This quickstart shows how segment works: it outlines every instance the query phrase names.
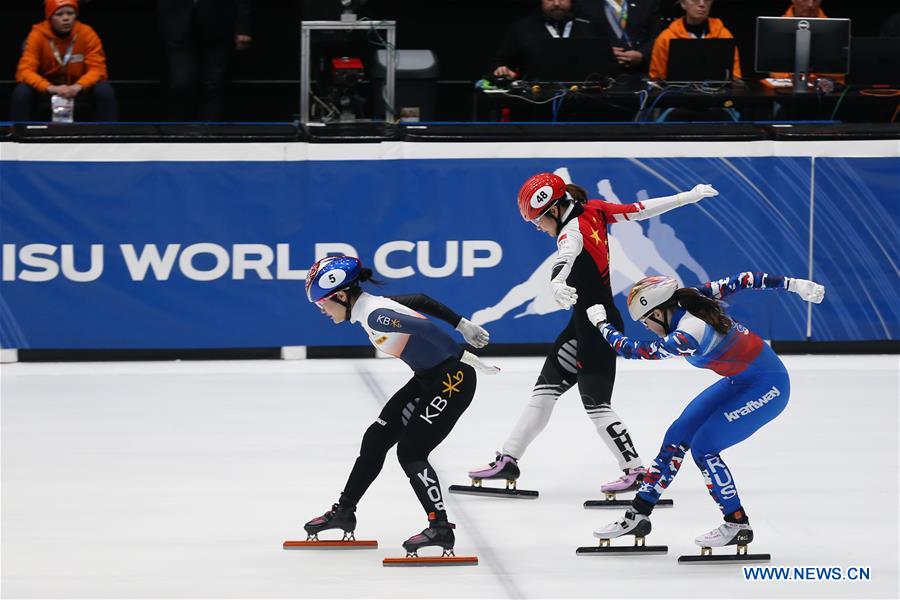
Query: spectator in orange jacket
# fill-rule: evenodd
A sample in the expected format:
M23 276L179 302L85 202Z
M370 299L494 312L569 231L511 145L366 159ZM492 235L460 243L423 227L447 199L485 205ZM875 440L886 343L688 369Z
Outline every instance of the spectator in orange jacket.
M792 4L782 16L783 17L822 18L828 18L821 8L821 0L792 0ZM841 74L825 73L809 73L809 79L811 83L818 79L829 79L843 84L845 81L845 75ZM782 72L772 72L769 77L776 78L792 78L794 73Z
M16 79L19 83L14 90L11 105L11 121L30 121L39 107L49 115L50 95L56 95L75 99L75 116L83 115L91 107L95 120L108 121L118 120L115 94L107 81L106 59L100 39L91 27L78 21L78 0L45 0L45 20L33 26L18 64Z
M714 39L730 39L734 37L720 19L708 17L714 0L680 0L680 4L685 13L683 17L675 20L657 37L652 51L649 74L652 79L665 79L667 75L667 67L669 55L669 44L672 39L695 39L699 38ZM738 51L735 47L733 74L735 78L741 78L741 72Z

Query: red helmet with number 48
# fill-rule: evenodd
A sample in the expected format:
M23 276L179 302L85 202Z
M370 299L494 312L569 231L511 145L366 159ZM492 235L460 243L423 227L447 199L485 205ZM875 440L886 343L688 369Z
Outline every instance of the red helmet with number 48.
M518 193L518 206L523 219L531 222L535 222L560 200L566 196L566 185L563 179L555 174L546 172L537 174L531 177L523 184Z

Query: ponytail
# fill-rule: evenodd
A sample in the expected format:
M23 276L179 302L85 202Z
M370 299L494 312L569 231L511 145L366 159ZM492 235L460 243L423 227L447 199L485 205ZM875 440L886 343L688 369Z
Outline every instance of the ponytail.
M368 268L362 268L358 280L360 282L370 282L376 285L383 285L384 282L373 277L373 273L372 269Z
M577 204L585 204L587 201L587 192L581 187L575 184L566 184L566 190L575 202Z
M355 299L359 297L363 291L360 285L363 282L368 282L377 285L383 285L384 282L374 277L372 269L368 268L362 268L359 276L347 289L348 294L351 298Z
M688 312L707 323L720 334L726 334L732 326L732 321L724 312L719 302L703 295L693 288L679 288L675 293L672 300Z

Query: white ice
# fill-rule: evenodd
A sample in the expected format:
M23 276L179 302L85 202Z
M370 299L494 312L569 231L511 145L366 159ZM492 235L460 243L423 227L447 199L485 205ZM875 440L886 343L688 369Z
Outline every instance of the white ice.
M457 554L477 554L479 566L415 569L383 568L382 557L403 555L399 543L425 525L424 516L393 453L358 509L358 538L377 538L378 550L336 551L284 551L283 540L304 539L302 523L327 509L341 491L362 435L392 392L408 379L409 371L397 360L344 360L124 363L16 364L2 366L2 597L65 597L69 598L508 597L898 597L898 356L789 356L784 358L792 378L792 396L786 412L744 443L724 452L757 535L750 551L772 553L772 565L869 567L871 581L747 582L739 566L679 566L677 556L697 553L693 537L717 525L721 518L690 459L668 492L676 508L656 510L648 543L669 544L669 555L637 557L576 557L575 547L594 544L592 529L620 516L621 510L583 510L582 501L599 497L599 485L619 473L573 392L562 397L546 430L523 456L520 487L540 490L538 500L506 500L446 495L450 516L457 524ZM529 394L541 363L540 359L496 359L503 373L481 378L474 402L450 436L431 456L443 484L466 483L465 471L486 462L501 445ZM645 461L653 459L666 428L690 399L716 377L672 359L661 363L620 362L613 404L628 425Z

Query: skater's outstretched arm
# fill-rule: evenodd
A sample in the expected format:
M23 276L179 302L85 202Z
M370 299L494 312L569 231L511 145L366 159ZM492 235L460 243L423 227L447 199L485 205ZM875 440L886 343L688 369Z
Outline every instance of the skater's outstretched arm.
M825 291L824 286L808 280L761 272L744 272L709 282L695 288L702 294L708 297L720 300L740 290L749 289L763 290L770 289L783 289L797 294L805 301L815 303L821 303L824 297Z
M615 352L626 359L647 360L659 360L679 356L693 355L697 352L700 346L695 336L679 328L667 335L654 341L643 341L633 340L617 330L613 325L606 321L606 311L603 305L599 304L591 307L587 310L588 318L600 332Z
M462 316L440 302L425 294L419 293L414 294L388 296L388 298L419 312L438 318L457 328Z
M477 348L483 348L489 341L489 334L485 329L463 317L445 305L425 294L419 293L409 295L389 296L389 298L414 310L440 319L448 323L461 333L466 342Z
M708 184L699 184L689 191L680 193L670 196L649 199L629 204L618 204L604 202L604 210L614 222L635 221L644 220L664 213L687 204L693 204L704 198L718 195L718 191L712 186Z

